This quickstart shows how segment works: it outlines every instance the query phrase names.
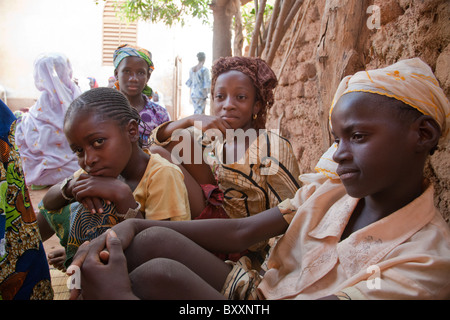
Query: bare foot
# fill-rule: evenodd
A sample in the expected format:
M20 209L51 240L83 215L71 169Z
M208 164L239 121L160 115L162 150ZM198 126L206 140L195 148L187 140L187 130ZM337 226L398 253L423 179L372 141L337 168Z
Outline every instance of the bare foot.
M60 248L53 251L48 254L48 263L57 269L61 271L65 272L66 268L65 268L64 264L66 257L65 249L64 248Z

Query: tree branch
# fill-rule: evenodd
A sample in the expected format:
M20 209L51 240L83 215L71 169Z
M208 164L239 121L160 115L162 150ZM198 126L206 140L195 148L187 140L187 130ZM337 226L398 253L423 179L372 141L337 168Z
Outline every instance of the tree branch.
M282 5L280 12L280 13L276 27L274 32L273 39L268 50L268 54L266 60L266 61L270 67L272 63L279 45L280 44L284 34L283 33L283 28L284 22L288 14L291 7L292 7L293 3L294 0L285 0Z
M296 31L294 27L292 30L292 34L294 34L294 30L296 32L295 37L291 37L289 49L286 51L285 56L278 71L278 76L277 74L278 80L281 75L283 71L285 64L291 53L293 49L294 48L300 34L306 14L307 11L309 7L311 0L308 0L303 11L302 20L301 18L300 24L298 24L298 20L300 16L300 12L298 13L296 21L297 29Z
M269 24L269 25L265 39L265 43L263 48L261 48L262 53L261 56L264 60L267 55L272 41L273 33L279 16L281 4L281 0L276 0L271 18Z
M253 32L250 46L249 55L250 57L254 57L260 34L261 25L263 20L266 3L266 0L260 0L259 8L258 8L255 26Z

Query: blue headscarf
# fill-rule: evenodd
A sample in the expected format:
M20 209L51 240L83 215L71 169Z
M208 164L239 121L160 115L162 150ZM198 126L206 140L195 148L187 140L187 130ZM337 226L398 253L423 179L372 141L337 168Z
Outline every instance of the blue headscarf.
M4 141L8 143L9 143L8 138L9 133L11 126L11 125L16 119L16 118L12 112L1 99L0 101L0 138Z

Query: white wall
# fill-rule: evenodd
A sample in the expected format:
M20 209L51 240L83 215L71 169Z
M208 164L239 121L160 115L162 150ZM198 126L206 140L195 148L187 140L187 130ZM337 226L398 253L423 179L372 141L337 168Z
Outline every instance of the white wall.
M7 96L11 98L36 98L40 95L35 87L33 77L33 63L38 55L45 52L62 52L70 59L74 72L74 77L78 78L82 87L86 89L87 83L86 77L91 76L95 77L101 86L106 86L108 77L113 75L113 67L102 66L102 18L104 2L91 0L0 0L0 83L6 90ZM212 45L212 27L202 25L200 21L193 19L185 27L177 26L170 29L161 23L155 24L140 22L138 26L138 44L152 52L155 68L148 85L162 91L166 102L171 102L172 78L175 58L178 54L182 58L183 76L182 105L190 112L188 89L184 84L188 78L189 68L197 63L196 53L203 50L207 56L206 66L211 67Z

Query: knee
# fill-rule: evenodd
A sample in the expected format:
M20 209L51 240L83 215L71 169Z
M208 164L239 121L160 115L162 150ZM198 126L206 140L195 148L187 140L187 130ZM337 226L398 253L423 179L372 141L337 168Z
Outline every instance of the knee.
M172 268L171 266L174 261L169 259L163 258L155 258L141 265L133 271L130 275L130 279L133 286L135 286L140 283L150 283L154 286L165 283L171 278L168 271Z
M126 249L125 254L126 254L129 271L131 271L150 260L159 257L166 257L167 254L175 250L174 243L171 239L173 239L176 232L163 227L152 227L147 229L146 229L136 235L130 246Z
M137 234L134 241L137 243L140 251L144 248L149 248L153 253L154 257L158 257L163 253L169 250L173 249L174 243L174 239L176 239L177 232L165 227L153 227L146 229Z
M174 285L179 282L178 275L175 271L177 262L164 258L155 258L143 264L130 273L130 278L132 290L139 298L147 300L160 299L164 296L163 292L170 290Z

